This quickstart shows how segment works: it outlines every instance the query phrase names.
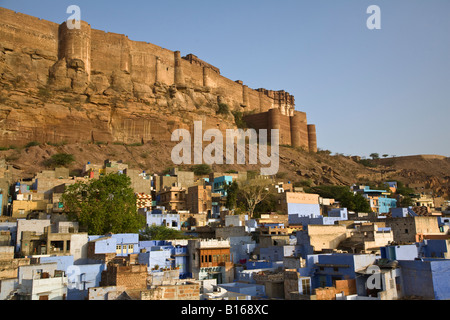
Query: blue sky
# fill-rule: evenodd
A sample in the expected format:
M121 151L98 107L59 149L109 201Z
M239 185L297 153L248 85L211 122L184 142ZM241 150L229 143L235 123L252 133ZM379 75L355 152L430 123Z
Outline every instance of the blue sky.
M296 97L296 109L307 112L308 122L316 124L319 148L349 155L369 156L373 152L392 155L437 154L450 156L449 124L450 112L450 0L281 0L277 1L255 0L208 1L204 0L127 1L39 0L0 0L0 6L59 23L67 19L66 7L73 4L81 7L81 19L90 23L93 28L127 35L130 39L150 42L172 50L180 50L183 55L191 53L221 69L221 74L233 80L241 80L251 88L263 88L288 91ZM378 5L381 10L381 30L369 30L365 24L370 15L366 11L370 5Z

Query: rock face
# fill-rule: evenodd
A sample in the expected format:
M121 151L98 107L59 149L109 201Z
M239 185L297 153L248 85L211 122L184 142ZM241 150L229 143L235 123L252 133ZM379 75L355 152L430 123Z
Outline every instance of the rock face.
M273 91L264 89L252 90L240 81L232 81L220 75L220 70L191 54L182 58L179 51L174 52L149 43L132 41L123 35L92 29L88 23L81 21L80 29L69 29L66 23L58 24L0 8L0 146L23 145L31 141L58 143L63 141L69 143L92 141L134 143L155 140L170 140L171 132L177 128L189 128L194 120L203 120L203 129L216 128L223 130L236 127L231 111L257 113L277 109L283 116L293 116L295 108L294 97L284 91ZM217 114L220 104L226 104L230 112Z

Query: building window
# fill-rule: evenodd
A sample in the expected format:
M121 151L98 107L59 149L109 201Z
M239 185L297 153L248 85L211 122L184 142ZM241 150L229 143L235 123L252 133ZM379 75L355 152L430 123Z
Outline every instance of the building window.
M310 279L302 279L301 284L302 282L302 293L308 295L311 293L310 287L311 287L310 283Z
M128 252L132 252L130 253L134 252L134 246L135 245L132 244L128 245Z
M121 254L122 252L122 246L120 245L116 245L116 254Z
M25 210L24 209L20 209L19 208L18 213L21 215L25 214Z

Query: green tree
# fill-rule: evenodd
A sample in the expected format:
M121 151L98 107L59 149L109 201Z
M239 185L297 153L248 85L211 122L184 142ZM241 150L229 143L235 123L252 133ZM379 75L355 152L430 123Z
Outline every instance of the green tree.
M103 235L107 233L137 233L145 224L145 218L137 212L135 191L131 188L131 180L127 175L110 174L88 182L79 182L72 185L67 188L62 197L65 209L70 219L74 220L79 222L81 227L85 227L90 235Z
M225 206L228 210L232 210L231 211L235 209L237 205L237 198L239 190L238 182L234 181L230 184L225 185L225 190L227 195L226 200Z
M405 197L409 197L415 193L414 189L410 188L406 186L400 181L395 181L397 182L397 186L396 193L401 195Z
M239 181L239 197L241 197L245 203L247 209L249 213L249 218L254 218L255 209L257 205L265 200L270 194L270 188L269 190L271 184L270 180L262 179L253 179L249 180Z
M223 103L219 103L218 105L218 109L216 113L219 114L225 115L229 114L229 109L228 105Z
M370 156L373 160L378 159L379 159L379 154L377 153L374 153L370 154Z
M153 225L151 226L147 226L140 234L140 239L141 241L152 240L168 240L187 239L191 237L187 236L181 231L169 228L165 226L159 226Z
M74 156L71 154L63 153L59 153L51 156L51 158L45 161L45 165L51 167L66 167L73 163L75 160Z
M278 199L273 193L269 193L269 195L258 204L256 205L255 209L255 213L254 217L257 218L262 214L273 212L276 212L277 207Z
M206 175L212 172L212 171L211 167L207 164L200 164L192 167L192 170L196 176L199 176Z
M315 193L319 194L322 198L331 198L339 201L342 207L346 207L349 211L362 212L371 212L370 203L360 194L353 194L348 187L344 186L317 186L304 190L308 193Z
M414 200L409 196L402 196L401 195L400 200L397 205L397 207L402 208L410 207L415 205Z

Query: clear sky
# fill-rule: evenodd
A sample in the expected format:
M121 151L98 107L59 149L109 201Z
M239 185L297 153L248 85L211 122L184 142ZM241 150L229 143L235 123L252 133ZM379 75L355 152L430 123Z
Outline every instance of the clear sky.
M60 0L0 0L0 6L62 24L71 15L66 13L68 5L78 5L81 10L81 19L88 22L93 28L127 35L132 40L150 42L171 50L178 50L184 55L191 53L219 68L223 75L233 80L241 80L251 88L264 88L274 90L286 90L295 96L297 110L307 112L309 123L317 124L318 148L348 155L368 156L373 152L392 155L437 154L450 156L450 0L444 0L230 0L224 1L210 0L108 1ZM370 15L366 10L372 4L381 8L381 30L368 30L366 23Z

